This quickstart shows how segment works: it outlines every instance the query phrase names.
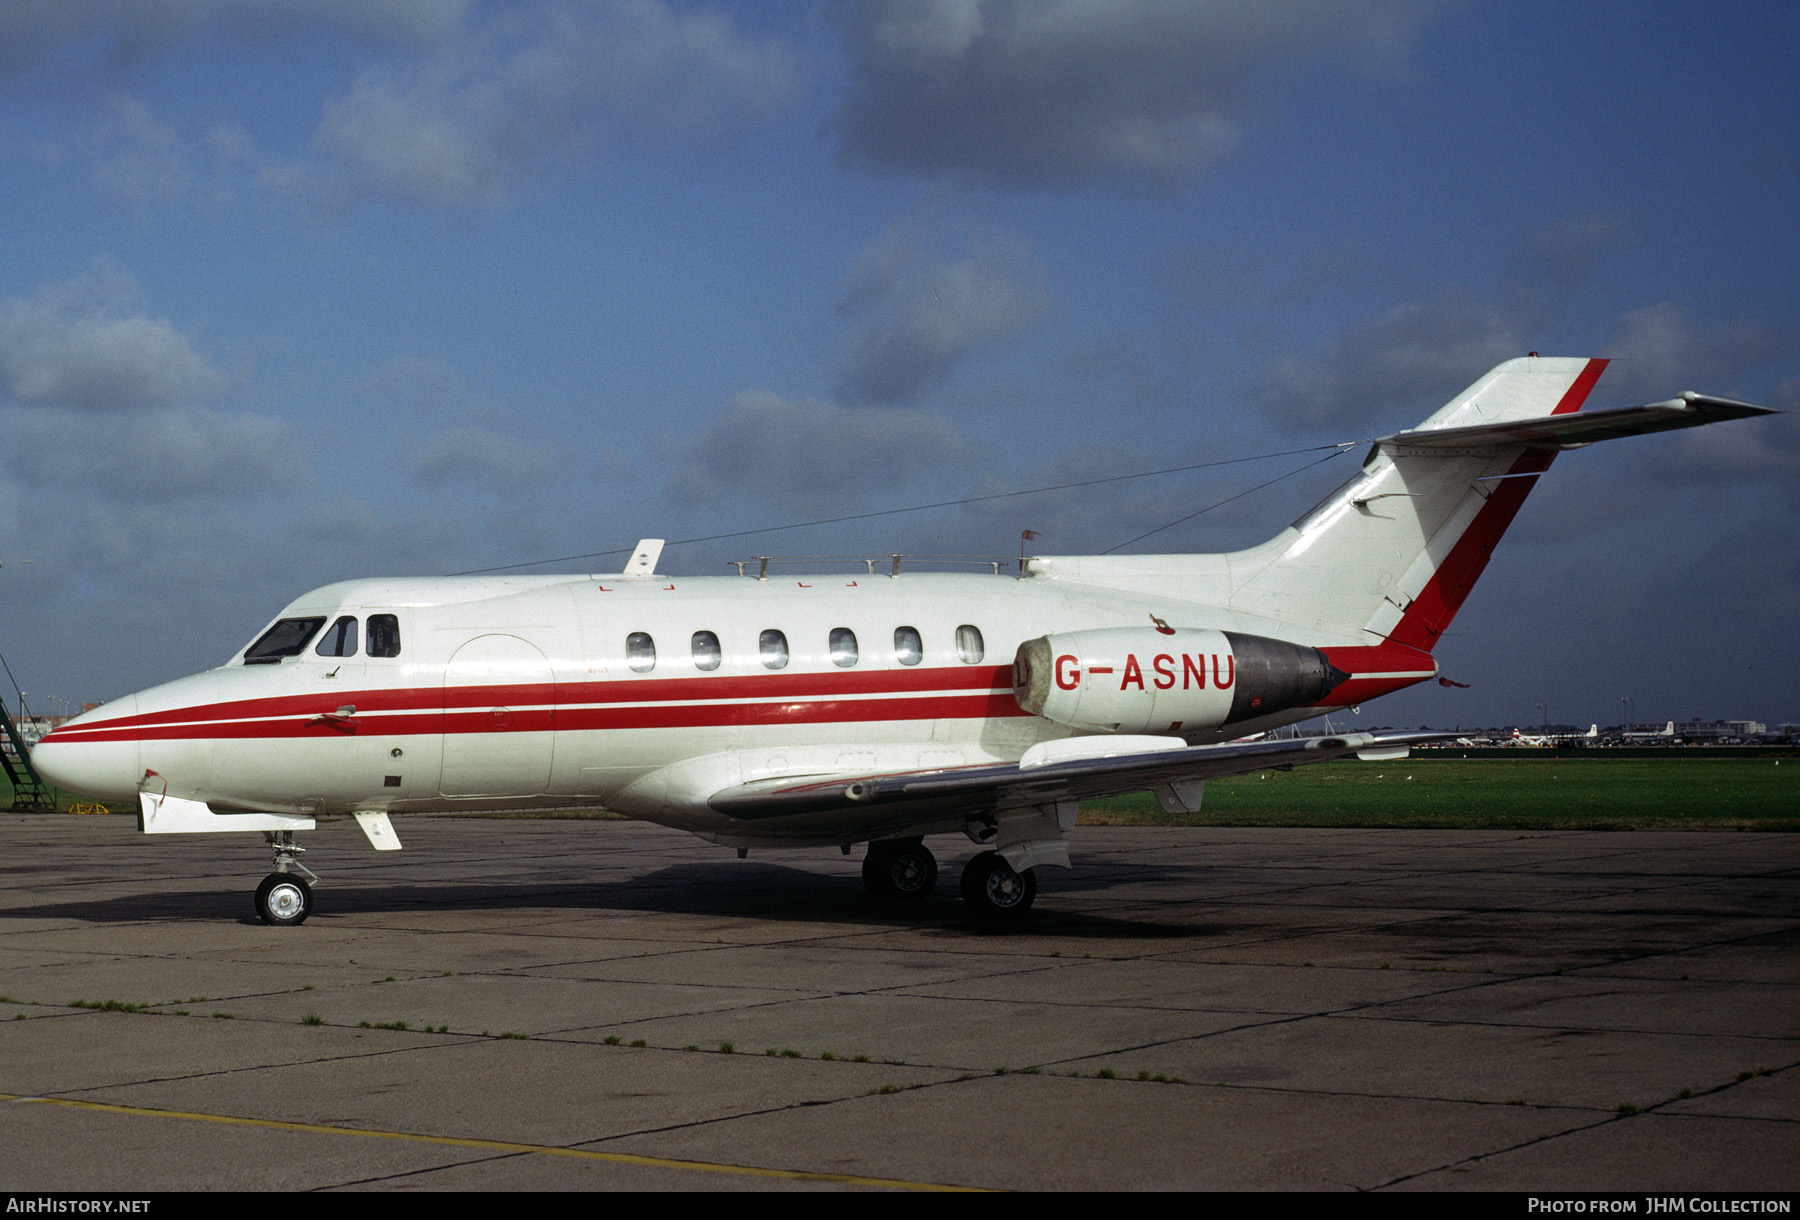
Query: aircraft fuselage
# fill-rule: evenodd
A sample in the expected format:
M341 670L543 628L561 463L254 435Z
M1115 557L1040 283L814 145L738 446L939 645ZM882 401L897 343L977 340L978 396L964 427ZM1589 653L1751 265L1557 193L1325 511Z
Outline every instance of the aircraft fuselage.
M341 582L297 598L276 621L319 620L296 654L249 664L241 652L222 667L121 698L58 729L33 756L63 786L108 799L133 800L146 788L228 809L319 815L599 805L718 838L815 838L825 831L804 815L747 827L707 806L706 794L767 775L928 770L1008 760L1077 730L1025 712L1014 696L1013 656L1032 637L1134 622L1184 628L1267 632L1270 625L1216 606L1035 578L910 572L892 576L459 578ZM1199 670L1217 687L1235 680L1232 657L1147 652L1118 667L1121 688L1153 689ZM1329 711L1313 705L1181 734L1193 742L1224 740ZM395 656L368 656L372 618L391 615L399 636ZM855 837L837 818L826 837ZM1059 685L1080 666L1063 658ZM1430 674L1380 683L1392 690Z

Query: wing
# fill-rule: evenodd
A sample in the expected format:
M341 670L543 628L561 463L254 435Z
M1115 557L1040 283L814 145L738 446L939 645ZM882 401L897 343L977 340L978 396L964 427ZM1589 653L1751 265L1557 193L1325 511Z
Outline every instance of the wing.
M1057 756L1067 751L1034 749L1018 762L903 773L765 779L721 790L707 799L712 809L737 819L752 820L839 810L927 817L1032 806L1167 788L1179 793L1181 787L1213 778L1357 756L1367 760L1405 757L1410 745L1451 738L1454 734L1428 733L1383 734L1355 733L1292 739L1269 739L1190 747L1176 738L1084 738L1049 744L1060 747L1080 742L1097 751L1115 743L1125 751L1071 758Z

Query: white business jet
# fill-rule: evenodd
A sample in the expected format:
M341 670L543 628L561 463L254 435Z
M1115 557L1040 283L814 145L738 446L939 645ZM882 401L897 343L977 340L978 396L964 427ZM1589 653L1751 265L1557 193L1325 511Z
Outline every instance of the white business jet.
M659 541L642 542L622 574L351 580L305 593L224 666L113 701L54 730L32 752L38 771L63 789L137 804L144 833L263 832L273 847L275 871L256 889L256 910L268 924L301 924L314 905L295 835L325 818L353 815L377 851L399 848L391 814L598 805L739 849L868 844L863 879L877 896L917 900L932 892L938 868L925 836L962 834L981 848L961 874L962 899L982 915L1021 915L1033 902L1038 867L1065 866L1079 800L1148 789L1169 812L1198 810L1207 778L1349 757L1394 759L1431 734L1260 735L1436 677L1433 651L1528 492L1559 451L1604 439L1768 413L1765 408L1692 393L1655 405L1577 414L1607 361L1527 357L1502 364L1416 428L1374 441L1356 476L1268 543L1229 554L1031 557L1017 576L903 572L900 563L846 575L658 576Z

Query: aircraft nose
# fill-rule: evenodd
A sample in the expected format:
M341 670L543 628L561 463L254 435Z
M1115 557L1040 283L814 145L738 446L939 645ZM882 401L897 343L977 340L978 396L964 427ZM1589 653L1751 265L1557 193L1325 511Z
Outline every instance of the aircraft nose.
M32 766L44 780L66 791L104 800L130 801L136 798L139 776L139 744L134 730L122 727L109 727L110 722L135 719L137 708L136 696L128 696L64 723L42 739L30 752Z

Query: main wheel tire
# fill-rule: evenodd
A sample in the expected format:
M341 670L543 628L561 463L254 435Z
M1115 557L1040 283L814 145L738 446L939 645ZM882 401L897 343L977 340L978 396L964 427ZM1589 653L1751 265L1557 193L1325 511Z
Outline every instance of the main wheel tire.
M987 851L974 856L963 869L960 886L962 899L972 912L980 916L992 918L1015 918L1023 915L1033 904L1037 888L1035 869L1028 868L1021 872L1015 871L998 852Z
M935 887L939 870L935 857L920 839L875 841L871 843L862 865L862 874L865 886L873 894L880 898L903 901L919 901L927 897Z
M308 883L298 876L279 872L270 874L258 886L255 896L255 906L257 913L264 923L273 926L296 926L304 922L313 909L313 897Z

